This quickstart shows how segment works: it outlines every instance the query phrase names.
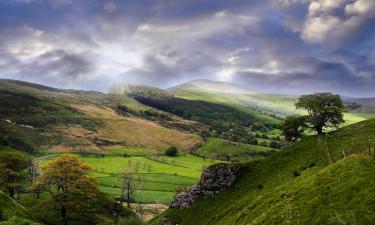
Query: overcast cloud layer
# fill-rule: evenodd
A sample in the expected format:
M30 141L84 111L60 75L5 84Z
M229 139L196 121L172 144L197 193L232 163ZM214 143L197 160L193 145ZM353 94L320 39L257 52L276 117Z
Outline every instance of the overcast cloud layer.
M176 0L125 0L121 1L101 0L0 0L0 77L30 81L63 88L73 88L106 91L114 84L133 83L157 86L163 88L189 80L203 78L235 82L258 91L294 94L323 91L330 91L349 96L375 96L375 0Z

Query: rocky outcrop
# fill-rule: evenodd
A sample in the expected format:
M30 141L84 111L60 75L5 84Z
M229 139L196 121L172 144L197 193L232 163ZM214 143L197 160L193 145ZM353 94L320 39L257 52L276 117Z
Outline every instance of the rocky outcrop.
M236 178L237 170L236 166L227 164L220 164L211 166L203 171L200 181L195 185L187 191L177 194L172 201L169 208L187 208L197 199L201 197L209 197L214 195L218 193L227 187L233 184Z

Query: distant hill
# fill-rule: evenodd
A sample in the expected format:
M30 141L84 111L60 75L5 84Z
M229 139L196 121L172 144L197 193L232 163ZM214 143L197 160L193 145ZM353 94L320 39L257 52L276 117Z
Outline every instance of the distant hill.
M168 89L172 91L184 89L185 90L196 91L200 91L219 92L223 93L244 94L256 94L256 92L240 86L236 84L232 83L219 81L215 81L204 79L200 79L196 80L193 80L171 88Z
M255 225L292 224L333 224L372 224L375 220L375 169L374 150L369 151L369 146L375 146L375 120L369 120L348 126L326 136L308 136L298 143L284 149L268 158L237 165L240 171L237 179L233 185L216 196L197 200L190 208L182 209L169 209L148 224L159 225L168 220L171 224L188 225L225 225L229 224L246 225L251 224Z
M277 124L256 116L257 115L250 111L245 111L231 105L214 102L205 99L197 100L186 99L174 96L174 93L170 90L165 90L144 86L135 86L127 85L121 89L124 94L140 103L161 111L181 117L188 120L193 121L206 125L208 129L202 130L201 135L206 136L212 136L237 142L249 143L251 134L258 131L267 132L277 128Z
M258 118L262 118L276 123L282 121L284 116L303 113L303 111L295 109L295 106L298 96L274 94L270 93L258 93L231 83L206 80L195 80L168 89L176 95L174 96L192 100L201 100L234 106L241 110L257 114ZM349 113L347 113L346 118L349 124L361 121L366 119L375 117L375 113L374 98L362 99L344 98L344 100L348 106L354 102L358 103L352 108L348 108Z
M175 146L184 151L189 151L201 143L200 137L189 132L189 128L193 122L150 108L124 95L111 95L98 92L89 91L63 90L26 82L0 79L0 136L8 140L13 147L31 152L41 149L45 149L56 152L76 150L102 151L108 148L132 146L163 150L171 146ZM152 116L146 113L152 110Z

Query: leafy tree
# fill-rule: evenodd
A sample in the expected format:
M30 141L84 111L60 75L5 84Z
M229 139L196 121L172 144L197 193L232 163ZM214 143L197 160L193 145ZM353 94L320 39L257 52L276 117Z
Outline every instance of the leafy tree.
M344 106L343 102L339 95L335 95L330 93L315 93L317 94L304 95L299 98L296 104L296 108L301 108L307 110L308 114L306 117L306 124L318 132L318 134L323 133L323 128L336 127L345 122L343 118Z
M98 185L96 181L88 176L87 174L90 170L89 166L79 161L77 156L70 154L65 154L60 157L51 161L42 169L43 173L37 180L35 184L39 189L41 184L50 194L50 203L59 211L61 223L65 225L70 221L77 221L84 224L95 224L97 217L97 209L95 200L99 193Z
M6 192L7 192L10 197L14 198L17 189L22 188L22 181L25 176L25 171L29 164L29 160L25 154L12 149L8 151L7 150L0 153L0 187Z
M165 152L165 154L168 156L170 156L174 157L172 156L177 156L178 150L176 147L172 146L173 147L169 147Z
M305 120L305 117L297 116L288 116L285 121L281 126L282 132L285 137L285 139L286 141L295 142L300 138L303 136Z

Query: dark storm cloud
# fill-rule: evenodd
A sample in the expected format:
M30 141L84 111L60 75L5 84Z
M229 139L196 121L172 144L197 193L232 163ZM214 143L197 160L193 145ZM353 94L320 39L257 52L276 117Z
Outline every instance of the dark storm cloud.
M217 79L237 82L257 90L298 94L313 91L333 91L348 95L356 95L371 96L375 94L371 87L375 84L375 30L373 26L375 19L375 4L373 0L353 0L349 1L329 0L239 0L235 1L219 0L183 0L179 1L165 0L117 0L0 0L0 77L28 80L61 87L91 89L106 91L112 84L127 83L135 83L165 87L192 79L201 78Z

